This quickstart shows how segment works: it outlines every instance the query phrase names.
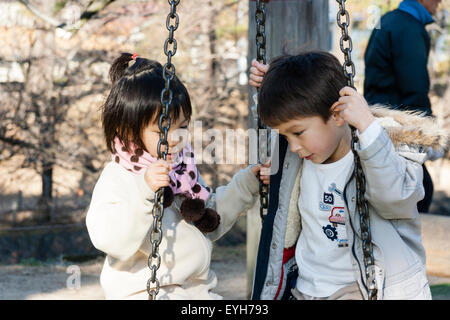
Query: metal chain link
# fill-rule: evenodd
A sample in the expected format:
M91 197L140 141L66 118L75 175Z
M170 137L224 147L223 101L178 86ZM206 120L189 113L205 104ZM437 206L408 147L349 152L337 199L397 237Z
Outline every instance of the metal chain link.
M340 48L344 55L345 61L343 67L344 74L348 80L348 85L354 88L355 66L351 58L351 53L353 49L353 45L352 40L349 34L348 30L350 23L350 17L348 12L345 7L346 0L336 0L339 4L339 10L337 14L337 25L341 28L342 34L340 41ZM345 21L342 21L342 17L345 17Z
M165 82L165 86L161 92L161 98L162 112L159 118L158 124L160 131L160 138L157 146L158 158L166 160L169 147L168 138L168 134L171 124L171 119L169 113L169 108L172 102L173 97L173 93L169 86L175 75L175 68L171 61L177 50L177 43L174 37L174 31L179 27L179 17L176 11L176 6L180 4L180 0L168 0L170 7L170 12L167 17L166 22L166 27L169 32L169 36L164 43L164 52L167 57L167 62L163 68L163 77ZM160 288L160 283L156 275L161 263L161 256L159 253L159 246L162 240L162 221L164 213L164 209L163 205L164 199L164 188L160 188L155 194L155 199L152 211L153 219L153 226L150 234L151 252L148 259L148 266L151 272L151 276L147 283L147 290L150 300L155 300ZM160 149L164 145L164 150Z
M256 9L255 13L256 27L256 34L257 56L257 61L263 61L264 64L266 64L266 47L265 49L266 42L265 23L266 19L265 0L256 0Z
M373 248L371 236L369 211L367 202L364 195L365 193L366 181L359 156L356 150L356 144L358 141L356 134L356 129L350 125L352 137L352 150L354 157L356 184L356 202L357 208L360 218L360 223L362 246L365 271L365 275L367 280L368 300L376 300L378 292L375 275L375 263L373 255ZM350 17L348 12L345 7L346 0L336 0L339 5L339 10L337 14L337 25L341 28L342 34L340 41L340 50L344 53L345 61L343 65L343 70L349 86L354 88L355 66L351 58L351 54L353 47L352 40L349 34L348 30L350 23ZM345 21L342 21L342 17L345 17Z
M265 2L264 0L256 0L256 9L255 13L256 27L256 36L257 56L257 60L261 61L265 64L267 63L266 58L266 44L265 21L266 19ZM260 174L258 174L259 185L260 203L260 216L263 223L268 209L269 196L269 186L263 183L260 179ZM267 129L258 116L258 136L260 136L261 129L267 134ZM261 162L260 149L261 137L258 140L258 158L260 164ZM267 135L265 141L268 141ZM270 146L269 142L266 146Z

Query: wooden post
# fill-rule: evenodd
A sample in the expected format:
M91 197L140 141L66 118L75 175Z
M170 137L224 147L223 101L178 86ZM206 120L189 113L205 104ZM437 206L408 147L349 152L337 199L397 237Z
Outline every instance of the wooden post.
M272 0L266 4L266 43L267 61L283 53L294 53L301 49L308 50L317 49L329 51L331 42L330 35L328 0ZM247 273L248 279L247 291L250 297L253 284L254 271L261 229L261 222L259 214L259 200L252 209L247 213ZM256 30L255 13L256 1L249 1L249 29L248 64L250 67L252 59L256 58L256 42L255 38ZM249 128L257 128L251 109L253 102L252 96L256 93L255 89L249 86L249 117L248 122Z
M52 198L50 204L51 202L50 209L50 222L53 223L55 222L56 218L56 212L58 204L59 192L56 192L56 195L53 197Z
M19 190L18 193L17 198L17 202L15 207L13 211L13 219L12 223L14 227L15 226L18 224L18 213L23 210L23 195L21 190Z

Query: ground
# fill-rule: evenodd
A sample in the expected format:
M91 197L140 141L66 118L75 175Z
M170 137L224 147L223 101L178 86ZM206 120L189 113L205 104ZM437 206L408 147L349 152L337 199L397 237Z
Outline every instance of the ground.
M99 283L99 276L102 268L103 258L99 258L95 260L77 264L80 268L81 273L81 285L79 289L71 289L70 276L74 273L70 263L42 263L36 262L25 264L5 266L0 266L0 300L16 299L21 300L91 300L104 299L103 292ZM225 299L247 300L246 286L247 288L245 253L245 245L237 246L216 247L213 254L212 263L212 268L218 276L218 285L215 292L222 295ZM433 300L450 300L450 278L443 278L429 275L429 280L432 287Z
M90 300L105 299L99 282L99 278L104 258L100 257L95 260L75 264L80 267L81 281L80 289L74 288L70 276L74 274L75 267L69 267L75 263L42 263L35 261L16 265L0 266L0 300L12 299L25 300ZM215 291L226 299L242 300L247 298L246 293L247 284L246 275L245 245L221 247L215 248L212 259L212 267L218 278L218 285Z

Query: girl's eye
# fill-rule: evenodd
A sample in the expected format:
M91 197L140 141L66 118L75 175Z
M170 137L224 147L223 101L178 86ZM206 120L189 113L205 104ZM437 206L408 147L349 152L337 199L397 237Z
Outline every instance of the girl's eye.
M299 136L305 131L302 131L294 133L295 136Z
M183 129L188 129L188 125L186 125L184 126L180 127Z

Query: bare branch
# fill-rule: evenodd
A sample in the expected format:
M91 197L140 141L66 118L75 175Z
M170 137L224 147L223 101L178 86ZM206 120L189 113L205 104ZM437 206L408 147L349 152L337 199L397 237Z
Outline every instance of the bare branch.
M78 28L70 33L74 34L84 25L91 19L99 13L99 12L112 3L117 0L95 0L90 2L87 8L81 14L78 21ZM25 6L35 15L44 21L48 23L53 27L63 29L69 26L65 22L61 22L41 12L33 5L27 0L17 0Z
M58 27L62 24L60 22L53 18L41 12L33 5L27 0L17 0L25 6L34 14L41 19L48 23L54 27Z

